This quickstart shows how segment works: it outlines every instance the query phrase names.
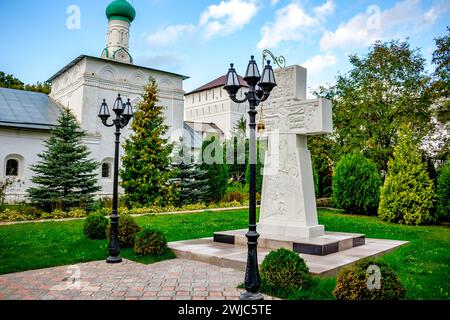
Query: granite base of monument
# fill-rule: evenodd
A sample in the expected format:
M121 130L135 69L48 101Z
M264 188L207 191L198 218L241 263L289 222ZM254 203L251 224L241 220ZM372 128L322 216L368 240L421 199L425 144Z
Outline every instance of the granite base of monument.
M312 275L321 276L328 276L335 275L342 268L365 258L379 256L408 243L405 241L365 238L350 234L327 232L322 238L310 239L308 243L300 243L303 247L293 244L297 242L284 239L274 239L260 238L258 249L258 264L262 263L267 254L276 248L292 246L295 250L310 250L309 253L299 253L306 263ZM168 244L178 258L199 261L222 267L245 271L247 260L247 246L243 230L219 232L214 236L222 242L215 242L213 237L173 242ZM326 250L337 250L337 252L331 253Z
M361 234L330 232L326 232L321 236L308 238L295 236L289 236L260 232L260 236L258 240L258 247L266 249L275 250L279 248L285 248L300 253L323 256L366 244L365 243L365 235ZM232 231L215 232L213 238L215 242L245 246L247 243L247 239L245 236L247 230L234 230Z

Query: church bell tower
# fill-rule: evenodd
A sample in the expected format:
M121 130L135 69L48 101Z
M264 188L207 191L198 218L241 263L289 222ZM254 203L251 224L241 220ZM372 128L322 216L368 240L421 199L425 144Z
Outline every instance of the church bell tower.
M134 7L126 0L115 0L110 3L106 9L106 15L108 19L108 27L107 44L102 53L102 58L117 61L119 62L133 64L133 59L129 51L129 31L131 23L135 18L136 14Z

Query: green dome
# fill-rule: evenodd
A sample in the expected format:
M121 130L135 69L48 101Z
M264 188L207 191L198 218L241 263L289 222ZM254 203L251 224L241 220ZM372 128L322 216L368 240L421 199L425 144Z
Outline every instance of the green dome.
M136 14L136 12L134 8L128 1L124 0L114 0L114 1L110 3L106 9L106 15L109 20L123 20L127 21L131 23L135 18Z

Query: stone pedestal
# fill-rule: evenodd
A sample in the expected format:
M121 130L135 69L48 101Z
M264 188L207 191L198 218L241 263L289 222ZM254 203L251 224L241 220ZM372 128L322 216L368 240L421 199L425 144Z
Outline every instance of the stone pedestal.
M258 225L258 233L303 237L308 238L320 236L324 235L324 227L318 224L314 190L313 176L309 150L307 149L306 136L302 135L288 134L281 134L279 137L279 147L275 150L269 146L269 151L266 157L267 173L264 177L260 216L260 221ZM273 157L278 158L278 163L279 169L274 172L269 172L276 166L273 162Z
M311 159L310 153L307 146L307 136L324 134L332 132L332 114L331 101L324 99L305 100L306 86L306 70L297 66L277 70L276 77L282 92L274 91L274 95L264 107L264 111L266 126L266 134L268 141L268 150L265 158L260 217L258 232L265 235L286 236L309 238L323 236L325 231L323 226L318 224Z

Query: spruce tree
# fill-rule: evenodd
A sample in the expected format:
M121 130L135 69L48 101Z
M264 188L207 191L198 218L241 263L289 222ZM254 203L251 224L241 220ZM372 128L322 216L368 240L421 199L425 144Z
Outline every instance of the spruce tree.
M433 206L434 191L433 190L433 183L428 175L425 164L421 161L421 157L417 142L415 141L413 132L410 126L403 125L399 132L398 143L394 149L394 158L389 160L387 176L384 185L381 190L380 202L378 212L379 216L382 220L404 224L415 225L432 222L433 218L430 212Z
M169 127L164 122L163 106L159 105L157 96L158 90L155 79L150 79L150 82L144 87L144 91L142 96L143 100L136 106L136 111L134 115L134 119L131 126L133 131L129 138L125 141L124 148L125 153L122 159L122 167L120 174L122 181L121 185L125 190L125 200L128 206L136 205L140 206L156 204L161 205L167 204L170 198L170 189L168 184L171 174L169 169L170 161L170 157L173 147L165 136Z
M30 168L36 173L31 180L36 186L28 189L29 197L35 205L45 210L60 209L64 210L73 206L85 207L89 205L93 198L93 193L101 189L97 184L97 171L99 164L95 161L88 158L90 154L86 145L82 145L82 138L86 135L80 128L73 113L67 108L64 108L59 117L57 126L52 129L50 138L44 143L46 150L37 156L42 159Z
M223 160L223 147L215 136L213 136L209 139L204 140L202 147L202 162L199 168L207 172L207 183L209 186L209 193L208 202L211 201L216 202L220 201L226 192L228 180L228 167Z
M208 183L207 171L201 169L199 165L193 163L183 162L177 163L173 163L172 166L176 173L176 178L171 181L174 186L175 191L174 202L175 206L180 207L190 204L201 203L205 203L209 202L210 192L210 187Z
M194 164L194 156L191 149L190 150L187 146L181 137L180 140L175 149L171 165L175 178L170 181L174 191L174 204L178 207L182 207L183 205L199 203L205 203L209 201L210 188L208 182L207 171L201 169L199 164Z

